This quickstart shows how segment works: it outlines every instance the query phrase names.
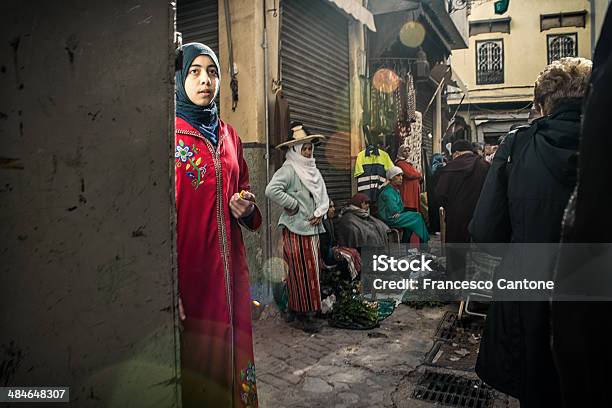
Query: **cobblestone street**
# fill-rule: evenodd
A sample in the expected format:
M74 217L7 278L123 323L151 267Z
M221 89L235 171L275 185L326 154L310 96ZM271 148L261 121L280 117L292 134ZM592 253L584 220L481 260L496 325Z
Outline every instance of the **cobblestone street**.
M441 308L416 310L400 304L395 312L376 329L364 331L345 330L324 326L320 333L310 335L292 328L278 317L254 322L254 335L258 390L261 407L394 407L393 396L403 379L423 362L425 354L432 348L434 332L445 310ZM428 405L417 405L419 401L413 401L415 407Z

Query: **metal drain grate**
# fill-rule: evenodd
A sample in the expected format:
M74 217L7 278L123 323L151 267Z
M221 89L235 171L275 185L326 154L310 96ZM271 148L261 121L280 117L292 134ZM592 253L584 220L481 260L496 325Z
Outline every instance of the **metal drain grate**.
M455 334L455 327L457 323L457 316L454 312L447 311L444 315L439 324L436 330L434 337L437 340L447 341L452 340Z
M494 402L495 398L493 389L486 385L481 381L477 379L471 379L450 374L438 373L431 371L425 371L419 380L412 394L412 398L454 407L483 408L490 408Z

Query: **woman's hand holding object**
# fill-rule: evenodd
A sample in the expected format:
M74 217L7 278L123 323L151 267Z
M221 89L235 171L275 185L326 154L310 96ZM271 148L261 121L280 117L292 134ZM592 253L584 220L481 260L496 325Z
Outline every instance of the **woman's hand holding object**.
M238 219L245 217L249 215L253 212L255 206L254 204L255 198L254 194L244 190L239 193L233 194L230 200L229 205L233 216Z

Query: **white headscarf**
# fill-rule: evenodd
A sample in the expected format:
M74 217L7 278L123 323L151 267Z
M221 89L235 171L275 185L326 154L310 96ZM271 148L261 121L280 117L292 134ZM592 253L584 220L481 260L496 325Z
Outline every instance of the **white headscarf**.
M404 172L403 171L400 167L396 166L393 166L386 171L386 176L388 180L390 180L397 175L401 174Z
M287 149L284 165L292 166L298 176L307 189L313 196L315 203L318 205L314 212L314 217L321 217L327 213L329 206L329 199L324 181L319 170L316 166L314 155L314 144L313 147L313 158L307 158L302 155L301 151L303 144L297 144Z

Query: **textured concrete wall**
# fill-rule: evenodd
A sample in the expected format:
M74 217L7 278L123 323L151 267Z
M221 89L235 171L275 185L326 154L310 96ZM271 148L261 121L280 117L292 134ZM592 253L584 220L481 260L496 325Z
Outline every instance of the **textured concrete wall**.
M351 154L351 166L350 170L352 175L358 153L365 148L365 140L363 132L363 119L364 103L362 90L364 78L366 74L366 59L365 38L364 31L367 29L361 23L351 20L349 27L349 56L351 88L350 96L351 102L351 138L350 142ZM357 193L357 183L355 178L351 178L352 182L352 192Z
M0 385L71 386L71 400L78 406L178 406L176 327L175 323L174 212L172 179L173 117L173 11L168 1L156 0L146 2L110 0L103 2L62 1L58 2L9 0L0 4L0 86L4 91L0 103L0 307Z
M252 191L256 196L257 202L264 219L261 228L254 232L249 231L243 228L243 238L247 255L250 275L252 298L257 300L264 305L272 300L271 287L269 283L269 275L263 270L267 260L266 249L266 199L265 195L266 179L266 174L265 147L258 144L247 144L244 145L244 155L249 167L250 179L252 187Z
M268 271L267 240L272 229L268 229L269 223L266 210L268 203L264 193L267 182L266 162L265 101L264 92L268 91L270 112L272 112L274 97L271 91L271 86L266 86L264 75L263 22L263 0L233 0L229 2L234 63L238 70L237 74L239 98L236 110L232 111L232 95L230 85L229 55L227 29L225 15L224 2L219 0L219 57L222 68L221 97L221 117L236 129L244 144L246 160L249 166L252 187L264 218L262 227L256 232L243 231L250 272L252 297L265 304L272 301L270 278ZM277 61L277 36L268 40L272 48L269 52L271 64ZM274 32L269 24L277 24L278 19L268 12L268 33ZM267 1L266 9L274 8L273 2ZM270 81L277 76L274 70L274 75L270 77Z
M224 0L219 0L219 58L222 71L221 90L221 115L223 119L234 126L243 142L265 142L264 63L264 57L262 45L263 21L263 9L262 0L233 0L229 2L234 65L238 70L237 76L239 100L235 111L232 111L232 94L230 86L230 68L227 29L225 15Z

